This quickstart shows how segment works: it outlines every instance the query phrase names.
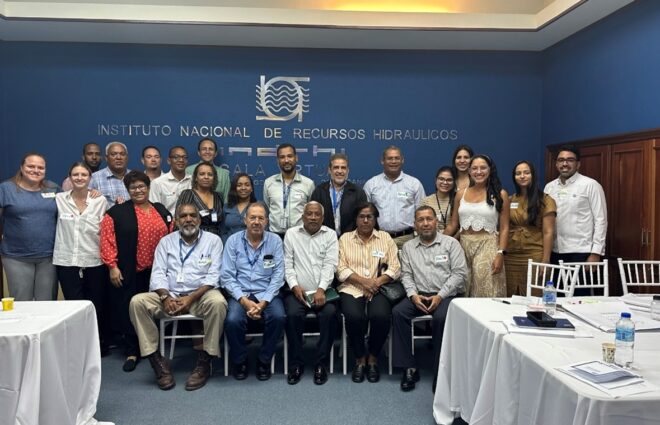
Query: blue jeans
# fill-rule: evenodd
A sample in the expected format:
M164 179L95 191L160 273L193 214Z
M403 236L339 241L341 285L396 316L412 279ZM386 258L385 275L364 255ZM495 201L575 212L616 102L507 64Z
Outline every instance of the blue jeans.
M249 318L246 311L243 307L237 300L230 298L228 304L228 312L225 321L225 331L229 345L230 351L230 358L233 364L240 364L246 361L247 357L247 348L245 342L245 338ZM260 363L269 364L275 351L278 342L282 337L286 316L282 300L279 296L275 296L262 313L262 320L264 328L263 333L263 342L258 356Z

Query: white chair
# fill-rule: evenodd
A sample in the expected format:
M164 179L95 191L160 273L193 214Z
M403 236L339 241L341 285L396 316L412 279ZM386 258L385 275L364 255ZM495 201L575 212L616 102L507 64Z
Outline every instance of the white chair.
M415 335L415 324L422 322L429 322L433 319L432 315L425 315L416 317L411 320L411 331L412 353L414 356L415 352L415 339L432 339L432 335Z
M527 281L527 285L526 296L532 296L532 289L538 289L542 291L549 280L553 282L558 294L562 294L566 297L573 297L574 287L578 277L579 266L556 265L544 263L534 262L530 259L528 260Z
M343 374L346 375L347 373L347 338L345 322L345 317L343 313L341 315L342 324L341 347L341 351L343 366ZM390 331L388 337L388 370L390 376L393 372L392 357L392 326L390 326ZM366 337L368 337L369 332L370 328L370 323L369 326Z
M560 259L559 264L565 266L579 266L578 278L573 289L580 289L584 288L591 289L602 289L605 297L609 296L609 283L608 260L606 259L600 262L564 262Z
M203 338L205 334L189 335L177 335L179 321L202 321L203 319L191 314L185 314L177 316L168 316L160 319L160 353L163 357L165 354L165 340L171 340L170 346L169 359L173 358L175 347L176 339L184 339ZM166 327L170 324L172 324L172 332L170 336L166 335Z
M223 333L224 343L224 375L228 377L229 371L229 346L227 338L225 333ZM263 332L254 332L250 333L246 333L245 336L246 338L251 337L258 337L263 338ZM271 374L274 374L275 370L275 360L276 354L273 354L273 356L271 359ZM284 352L286 357L287 347L287 343L285 335L284 337ZM284 373L287 374L287 366L285 361L284 369L285 369Z
M288 375L288 344L286 341L286 334L285 334L284 357L284 373ZM334 373L334 341L332 342L330 353L330 373ZM313 312L308 312L305 316L305 321L312 320L318 321L317 315ZM303 342L305 337L320 337L320 331L316 332L303 332Z
M656 294L660 293L660 261L624 260L618 257L618 262L622 286L624 295L628 293L628 290L630 286L653 288L653 293Z

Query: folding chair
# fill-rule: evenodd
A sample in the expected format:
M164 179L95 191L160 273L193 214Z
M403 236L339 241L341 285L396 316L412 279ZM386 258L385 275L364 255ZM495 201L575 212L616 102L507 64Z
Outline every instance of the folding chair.
M341 350L343 366L343 374L346 375L347 373L347 338L345 322L345 317L343 313L341 315L342 325L341 346ZM392 357L392 326L390 326L390 331L388 337L388 370L390 376L393 372ZM366 338L369 335L370 323L369 326Z
M603 296L609 296L608 261L605 259L600 262L564 262L560 259L559 264L562 266L579 266L578 278L573 289L584 289L582 288L592 289L592 296L593 294L593 289L603 289Z
M284 373L288 375L288 342L285 346L284 355ZM334 373L334 340L330 351L330 373ZM313 312L308 312L305 316L305 322L313 320L316 322L318 321L317 314ZM303 335L303 341L305 337L320 337L320 330L316 332L303 332L302 337Z
M618 257L618 262L622 286L624 295L628 293L629 287L644 287L653 288L655 294L660 294L660 261L626 260Z
M160 353L163 357L165 354L165 340L171 340L170 346L169 359L173 358L175 347L176 339L184 339L203 338L205 334L191 335L177 335L179 321L202 321L203 319L191 314L184 314L184 315L164 317L160 319ZM166 335L166 327L170 324L172 324L172 332L170 336Z
M429 322L433 319L432 315L425 315L416 317L411 320L411 331L412 353L414 356L415 352L415 339L432 339L432 335L415 335L415 324L422 322Z
M528 263L526 296L532 296L532 289L538 289L542 291L549 280L553 282L558 294L562 294L566 297L573 297L574 287L578 277L579 266L554 265L545 263L534 262L529 258Z

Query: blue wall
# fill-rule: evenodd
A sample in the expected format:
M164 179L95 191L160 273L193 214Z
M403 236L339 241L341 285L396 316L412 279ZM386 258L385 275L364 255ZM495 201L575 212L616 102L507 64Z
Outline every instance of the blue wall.
M660 127L660 0L639 0L624 9L544 52L544 73L542 142L549 144Z
M94 139L103 144L116 138L128 143L132 166L136 168L140 149L149 143L164 148L183 143L194 160L198 136L179 137L179 125L219 125L244 127L250 137L220 137L215 139L226 149L223 161L233 171L238 167L253 174L258 181L277 171L275 158L228 154L228 147L271 147L286 141L311 150L299 155L303 173L321 181L327 162L327 154L312 155L312 147L345 149L351 159L351 177L360 181L380 172L379 155L385 146L392 143L402 146L406 159L405 170L421 179L430 192L436 168L450 162L451 153L458 144L466 143L495 158L506 186L510 185L510 170L516 160L529 159L539 165L541 157L541 111L542 79L541 58L539 53L508 53L303 50L123 45L2 42L3 95L8 105L4 118L2 178L12 175L21 156L28 150L42 151L48 159L48 177L60 182L71 162L79 157L81 144ZM269 78L277 76L309 76L310 105L301 122L256 121L255 92L261 74ZM173 130L171 136L98 136L98 124L168 124ZM446 130L457 136L444 140L374 140L373 129ZM364 140L301 140L291 138L295 128L364 129ZM264 140L264 128L281 127L285 138Z

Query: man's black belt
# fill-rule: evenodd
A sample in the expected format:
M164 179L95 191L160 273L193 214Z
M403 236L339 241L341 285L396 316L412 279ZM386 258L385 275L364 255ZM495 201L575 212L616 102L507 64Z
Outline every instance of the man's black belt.
M414 230L413 228L409 228L400 231L392 232L386 232L393 238L395 238L411 234L415 231Z

